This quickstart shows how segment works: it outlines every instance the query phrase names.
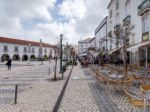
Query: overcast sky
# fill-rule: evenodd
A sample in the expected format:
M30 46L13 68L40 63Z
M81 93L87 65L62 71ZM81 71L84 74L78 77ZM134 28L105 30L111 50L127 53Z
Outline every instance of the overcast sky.
M95 28L99 25L100 21L107 15L107 6L110 1L111 0L0 0L0 36L11 37L21 39L31 40L35 41L39 41L40 38L45 42L54 44L58 42L59 37L60 33L63 33L65 38L64 42L69 41L67 42L77 44L78 41L87 37L93 37Z

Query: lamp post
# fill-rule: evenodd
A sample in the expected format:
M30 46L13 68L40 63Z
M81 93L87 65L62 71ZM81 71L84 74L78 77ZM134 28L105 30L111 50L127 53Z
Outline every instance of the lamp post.
M29 55L28 64L30 64L30 53L31 49L31 45L30 42L28 46L29 48Z
M69 55L68 50L68 42L66 42L66 57L68 61L68 53Z
M42 39L40 39L39 51L39 55L41 62L41 64L43 64L42 51Z
M62 44L63 34L60 34L60 73L64 72L62 70L62 56L63 50L62 52L63 48L62 50Z

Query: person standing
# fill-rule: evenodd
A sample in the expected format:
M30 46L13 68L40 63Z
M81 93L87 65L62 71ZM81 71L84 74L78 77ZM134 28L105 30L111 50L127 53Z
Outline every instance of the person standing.
M9 59L6 64L8 66L8 70L11 70L11 65L12 61L13 60Z

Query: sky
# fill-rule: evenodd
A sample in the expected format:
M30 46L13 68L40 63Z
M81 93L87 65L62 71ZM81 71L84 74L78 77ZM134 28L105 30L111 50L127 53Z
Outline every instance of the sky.
M77 44L79 40L81 40L90 37L94 37L94 31L99 24L104 18L107 14L107 7L110 1L111 0L0 0L0 36L28 40L34 41L38 41L38 43L41 38L43 42L44 42L52 44L55 44L59 42L59 35L62 34L64 35L64 39L63 42L68 42L71 44Z

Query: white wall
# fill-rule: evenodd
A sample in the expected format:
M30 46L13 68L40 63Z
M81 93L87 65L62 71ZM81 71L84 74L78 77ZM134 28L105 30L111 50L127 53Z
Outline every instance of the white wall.
M129 0L128 1L130 1L130 6L129 13L131 16L131 25L134 25L135 26L133 30L132 31L130 38L130 45L134 45L134 44L142 42L142 25L141 18L142 17L138 16L138 7L141 3L141 0ZM113 0L113 2L108 9L108 11L109 13L112 9L112 16L110 19L110 13L107 14L109 14L108 17L108 32L110 31L114 31L114 26L118 23L123 23L123 19L127 16L125 8L125 3L126 5L127 0L122 0L118 0L119 2L119 7L116 11L116 0ZM116 47L116 46L114 43L112 46L112 49L115 49ZM119 17L117 21L116 15L119 14ZM114 37L115 37L114 33L113 36Z
M11 57L9 58L13 58L14 53L15 54L19 54L20 58L20 60L22 60L22 56L25 54L29 55L28 56L28 57L34 54L37 58L39 54L39 46L31 46L30 50L30 54L29 51L29 46L25 45L12 44L8 43L0 43L0 60L1 62L1 57L3 54L7 54ZM45 55L49 56L50 54L50 49L52 49L52 55L54 58L54 48L51 48L43 47L43 55L42 53L43 57ZM8 52L4 52L3 49L4 49L4 45L7 45L8 47ZM14 47L17 46L18 46L18 51L20 52L14 52ZM24 53L24 47L27 47L27 53ZM32 51L32 47L33 47L35 51L33 54ZM47 49L47 53L45 53L45 49Z

